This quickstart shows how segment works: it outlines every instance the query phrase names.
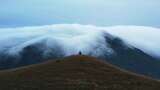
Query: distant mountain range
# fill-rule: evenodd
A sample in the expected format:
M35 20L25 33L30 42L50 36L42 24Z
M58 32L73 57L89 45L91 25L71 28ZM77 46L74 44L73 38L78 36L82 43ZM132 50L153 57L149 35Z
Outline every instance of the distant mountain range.
M78 54L78 52L82 52L83 55L93 56L110 63L118 66L124 69L137 73L142 74L156 78L160 79L160 59L154 55L150 54L143 49L139 48L132 44L125 41L125 39L119 37L110 32L111 31L103 30L106 28L99 28L91 26L67 25L63 25L58 26L54 25L52 26L38 27L30 28L20 28L17 30L13 31L9 29L5 31L0 31L1 32L9 36L8 37L4 36L3 36L0 41L1 45L0 44L1 49L0 50L0 69L9 69L18 67L23 66L40 63L50 59L56 59L76 54ZM5 32L16 32L12 34ZM50 29L54 29L55 30L50 30Z

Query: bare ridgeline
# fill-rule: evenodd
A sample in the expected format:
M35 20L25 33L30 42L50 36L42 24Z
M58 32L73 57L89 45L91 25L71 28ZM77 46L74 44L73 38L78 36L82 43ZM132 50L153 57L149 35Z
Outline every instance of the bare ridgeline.
M160 82L147 77L142 76L128 72L127 72L116 67L111 65L112 64L107 63L92 57L81 55L83 54L79 52L77 56L72 56L60 59L54 60L50 60L47 62L35 65L24 67L17 69L5 71L1 71L0 74L0 90L159 90L160 86Z

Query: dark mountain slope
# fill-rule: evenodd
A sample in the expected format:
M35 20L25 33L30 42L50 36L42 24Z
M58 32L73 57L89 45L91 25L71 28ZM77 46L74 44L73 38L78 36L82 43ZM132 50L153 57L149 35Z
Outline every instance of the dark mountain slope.
M139 49L136 48L132 46L128 45L124 42L118 38L112 38L106 37L106 41L114 51L116 53L110 56L105 55L98 58L104 57L102 59L106 60L106 61L115 65L124 69L134 72L142 74L153 77L153 78L157 78L160 79L160 60L149 55L145 53Z
M118 68L109 64L105 63L102 61L92 57L84 56L71 56L61 59L52 61L52 60L45 63L34 65L28 67L24 67L12 70L2 71L0 73L0 90L158 90L160 87L160 82L141 76L134 74L121 70Z

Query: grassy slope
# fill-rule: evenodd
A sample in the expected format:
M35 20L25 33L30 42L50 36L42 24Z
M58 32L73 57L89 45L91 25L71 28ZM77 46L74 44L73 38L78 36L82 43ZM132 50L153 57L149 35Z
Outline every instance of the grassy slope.
M121 70L113 66L103 62L96 60L96 58L89 57L85 56L70 56L72 57L67 57L63 59L60 60L62 61L50 61L46 63L34 65L33 66L25 67L19 69L6 71L1 71L0 74L0 90L62 90L113 90L158 90L160 87L160 82L149 79L148 78L132 74Z

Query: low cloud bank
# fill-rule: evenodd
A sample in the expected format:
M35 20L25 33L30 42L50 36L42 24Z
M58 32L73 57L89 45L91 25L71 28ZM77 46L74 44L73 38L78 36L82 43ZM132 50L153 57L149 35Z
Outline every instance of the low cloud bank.
M107 43L105 42L104 33L108 33L114 36L118 37L123 40L127 43L151 55L156 57L160 57L160 46L159 48L160 42L160 29L156 28L147 27L133 26L124 26L104 27L99 27L90 25L70 24L56 24L54 25L50 25L33 27L13 28L6 28L8 29L2 28L0 30L0 53L6 53L10 55L19 55L19 53L24 48L29 45L36 43L43 42L44 40L46 47L47 45L48 49L45 48L46 52L48 52L49 48L55 47L58 46L63 50L66 56L76 54L81 50L84 54L88 54L92 52L92 54L96 56L96 55L101 54L103 50L107 51L109 55L115 52L108 46L106 47Z

